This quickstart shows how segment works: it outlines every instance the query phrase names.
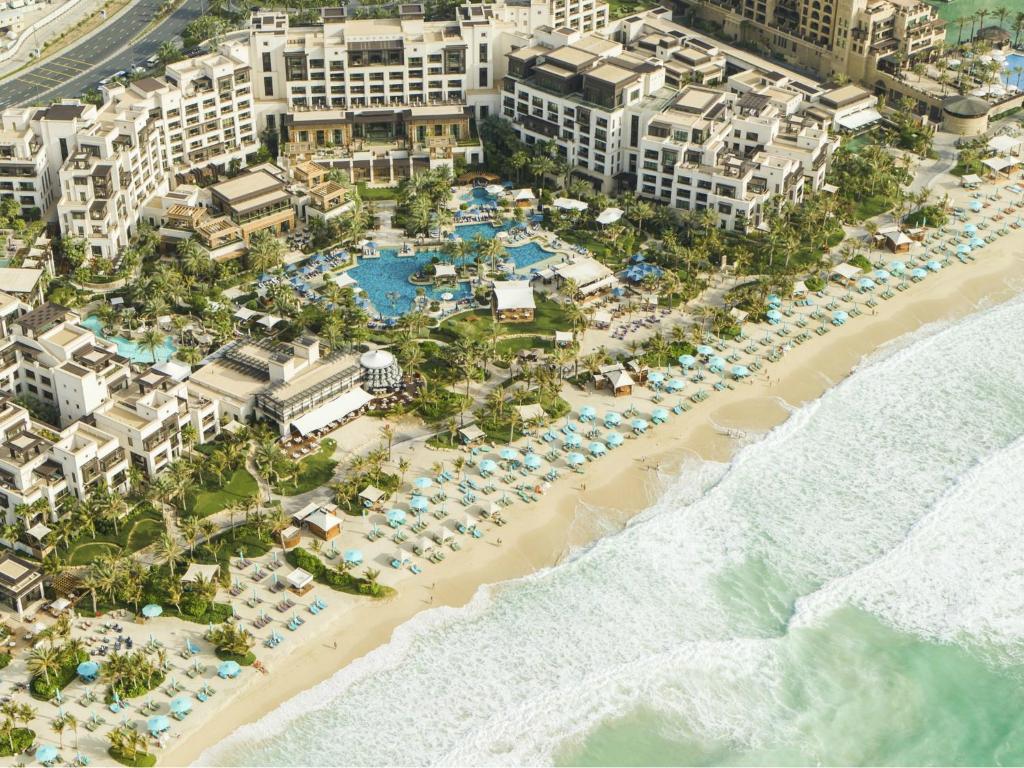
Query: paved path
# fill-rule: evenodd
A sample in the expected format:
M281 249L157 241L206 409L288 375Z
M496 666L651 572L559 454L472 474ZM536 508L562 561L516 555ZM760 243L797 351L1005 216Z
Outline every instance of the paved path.
M46 59L36 66L0 83L0 109L11 105L46 104L63 97L77 97L96 86L100 80L120 70L125 70L157 53L161 43L179 36L186 25L199 16L201 0L184 0L182 5L136 42L132 42L152 21L161 4L161 0L140 0L107 24L60 54Z

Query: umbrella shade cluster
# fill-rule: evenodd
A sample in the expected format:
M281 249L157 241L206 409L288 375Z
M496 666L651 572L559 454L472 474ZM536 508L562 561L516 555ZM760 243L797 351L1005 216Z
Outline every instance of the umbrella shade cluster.
M386 519L389 524L393 526L399 526L405 523L406 519L406 514L404 510L398 508L394 508L386 511Z
M52 762L58 757L58 750L54 747L50 745L42 745L35 750L35 759L44 764Z
M595 441L589 444L588 449L592 456L599 456L604 455L607 451L607 446L603 443Z
M641 432L645 432L650 424L644 419L640 419L638 418L631 421L631 427L634 431Z
M568 454L566 459L568 464L571 466L577 466L585 463L586 459L583 455L579 453L574 452Z
M691 368L696 362L696 358L691 355L686 354L678 356L678 361L681 367L686 368Z
M649 277L655 279L660 278L664 271L659 267L655 265L646 263L635 263L627 268L623 274L626 280L633 283L642 283Z
M415 488L422 490L429 488L433 485L433 480L428 477L419 477L415 479L413 484Z
M533 453L528 453L524 458L523 462L526 467L532 470L535 470L541 467L543 463L541 457Z
M676 392L680 391L685 388L685 382L681 379L677 378L673 378L666 384L666 389L670 392Z
M417 496L410 500L410 507L415 511L422 512L427 510L429 506L427 499L421 496Z
M158 715L148 719L147 724L148 729L151 734L157 735L169 730L170 726L169 718L163 715Z
M779 310L771 309L766 312L766 318L770 324L776 324L781 322L783 316Z
M745 378L750 375L750 371L746 366L738 365L734 365L731 370L731 372L734 378L739 379Z
M95 679L99 671L99 664L94 661L88 660L78 664L76 671L79 676L84 679L89 680Z
M893 274L898 276L903 275L906 271L906 264L902 261L897 260L890 263L888 267L888 271Z
M482 474L489 474L498 470L498 466L496 462L490 459L483 459L479 465L479 469Z
M172 714L181 715L186 714L192 710L192 702L190 698L182 696L171 700L169 707Z
M929 260L925 265L927 269L933 272L939 272L942 268L941 263L935 260Z
M517 461L521 459L521 455L518 450L507 446L500 451L500 458L505 461Z
M579 416L580 421L590 421L597 417L596 410L591 406L584 406L580 409Z
M716 356L709 359L708 366L709 370L716 373L723 371L726 365L726 361L720 356Z
M873 290L876 286L875 282L871 279L866 277L861 277L858 281L857 285L859 290L866 291Z
M564 442L564 446L571 448L579 448L582 444L582 438L578 435L574 433L571 433L565 436Z
M607 413L604 418L604 422L606 426L616 426L622 423L622 416L617 412L612 411Z
M712 356L716 354L716 350L708 345L701 345L697 347L697 352L698 356L703 357L708 357Z
M665 377L664 373L660 371L650 371L647 378L650 383L656 384L660 384L664 381Z
M832 319L833 324L840 325L844 324L849 318L848 313L842 310L837 311L833 312Z
M613 431L608 433L606 440L608 446L613 448L621 446L624 442L624 438L622 434L618 432Z
M218 668L218 676L225 679L237 677L241 671L241 666L235 661L229 660L221 663Z
M363 561L363 553L358 549L347 549L343 554L344 562L350 565L360 565Z

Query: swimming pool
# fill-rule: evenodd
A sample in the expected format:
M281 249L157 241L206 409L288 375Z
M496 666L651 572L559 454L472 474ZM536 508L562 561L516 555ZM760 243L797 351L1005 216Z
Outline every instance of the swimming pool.
M497 197L487 192L485 188L481 187L474 187L471 191L462 195L461 198L462 202L473 204L480 204L485 202L496 203Z
M108 336L102 332L102 321L95 315L89 315L81 321L81 325L92 331L99 337L112 342L116 345L118 353L135 363L144 363L165 362L173 356L177 348L169 336L166 337L164 343L155 350L155 356L148 350L141 349L135 341L119 336Z
M413 307L418 288L424 288L426 296L433 300L441 300L442 294L449 293L457 300L470 297L472 293L467 282L459 282L455 288L450 287L418 286L409 283L409 278L432 260L444 256L438 251L420 251L413 257L397 257L397 250L383 248L379 250L381 257L374 259L359 259L358 265L348 270L348 274L355 280L372 303L377 312L387 317L395 317L409 312ZM517 270L525 268L551 257L553 253L532 242L519 246L506 248L508 259L514 263ZM508 225L498 228L485 224L459 225L456 232L467 241L478 234L491 239L501 229L507 229Z
M1016 53L1012 53L1005 57L1005 67L1003 71L1002 78L1003 82L1008 85L1019 86L1021 82L1024 82L1024 75L1019 76L1013 70L1019 67L1024 68L1024 54Z

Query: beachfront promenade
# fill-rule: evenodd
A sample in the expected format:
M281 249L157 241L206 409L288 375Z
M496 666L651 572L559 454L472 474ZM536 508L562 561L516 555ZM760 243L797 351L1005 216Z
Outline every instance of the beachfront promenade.
M710 455L736 445L723 423L749 435L772 425L781 415L758 419L752 414L778 395L793 405L815 395L877 344L957 307L953 297L977 276L979 292L1001 286L1024 241L1019 212L1024 192L1011 191L1009 182L964 191L948 176L942 182L962 214L906 254L867 253L876 270L843 284L831 282L824 292L771 298L769 322L746 324L739 340L707 339L697 355L648 372L648 383L625 397L563 385L562 394L573 410L557 423L540 424L513 445L488 444L465 450L430 449L423 428L398 420L392 461L409 460L403 485L383 510L342 518L340 536L319 548L324 561L335 567L345 559L380 571L379 583L397 589L397 596L379 603L317 585L300 595L286 587L293 570L278 549L257 558L231 558L230 588L217 597L233 605L235 623L256 635L255 653L267 673L245 666L237 675L227 674L206 636L209 627L162 616L143 623L127 615L75 621L71 632L101 666L114 647L141 649L164 670L165 682L152 692L110 708L101 681L73 680L57 700L37 701L18 691L13 696L34 705L37 745L54 747L67 762L79 754L104 763L109 729L125 723L150 740L162 764L182 764L239 723L253 718L388 638L392 628L423 608L466 601L478 584L525 573L554 561L564 550L578 500L597 495L604 504L636 509L645 503L637 492L646 468L678 457L683 444ZM626 352L630 341L693 322L686 314L656 312L616 321L608 330L587 330L582 348ZM373 443L377 425L363 418L330 435L345 447ZM327 501L331 492L323 487L300 497L281 498L290 514L312 501ZM78 732L55 733L50 724L63 713L75 716ZM22 637L10 667L12 678L27 677ZM301 546L313 550L312 537L305 533ZM703 298L713 301L714 287Z

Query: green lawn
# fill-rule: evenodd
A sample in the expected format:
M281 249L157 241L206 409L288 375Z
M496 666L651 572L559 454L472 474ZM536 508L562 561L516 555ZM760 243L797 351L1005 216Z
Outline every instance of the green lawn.
M146 508L133 519L118 526L118 535L99 533L93 538L80 540L71 546L68 556L68 564L73 565L85 565L104 555L115 555L123 551L134 552L154 542L165 530L163 519L159 512L150 508L146 504Z
M518 352L522 350L537 348L549 350L553 347L553 338L546 336L518 336L501 339L495 346L496 351L500 354L508 352Z
M475 333L484 338L489 338L495 333L501 336L512 334L526 334L543 335L553 337L555 330L569 330L570 324L565 309L556 302L538 295L534 320L527 323L494 323L489 309L481 309L455 316L441 323L439 327L430 331L431 337L451 342L461 336Z
M393 187L369 187L364 183L359 183L357 187L360 198L366 201L381 200L392 200L397 199L397 188Z
M205 517L215 513L234 503L258 493L258 486L256 480L244 467L239 467L232 475L224 486L219 488L212 488L208 486L198 486L195 493L189 495L186 501L186 510L187 514L200 517Z
M871 218L887 211L892 207L893 202L887 197L880 195L859 198L854 208L854 217L859 221L865 220Z
M295 481L279 484L274 490L281 495L288 496L300 495L316 488L327 484L332 480L337 463L332 457L337 444L332 438L322 441L320 451L298 461L299 471Z

